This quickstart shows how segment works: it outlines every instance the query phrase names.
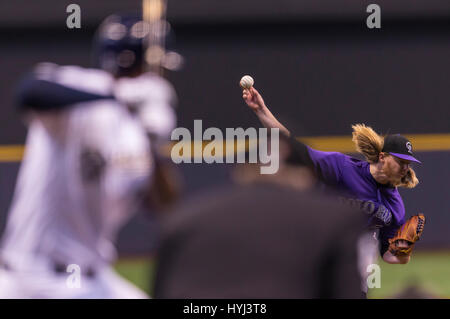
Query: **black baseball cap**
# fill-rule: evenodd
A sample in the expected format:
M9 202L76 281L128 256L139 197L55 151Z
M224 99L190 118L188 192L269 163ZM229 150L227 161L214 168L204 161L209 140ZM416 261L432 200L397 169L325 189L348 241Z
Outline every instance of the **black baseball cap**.
M414 162L422 163L413 156L412 149L412 145L410 141L406 138L398 134L396 135L387 135L384 139L384 145L382 151L390 154L401 159L402 159Z

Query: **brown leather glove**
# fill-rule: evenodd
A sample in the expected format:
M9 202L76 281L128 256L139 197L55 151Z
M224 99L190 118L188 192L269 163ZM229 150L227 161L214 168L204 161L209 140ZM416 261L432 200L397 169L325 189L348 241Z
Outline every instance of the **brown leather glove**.
M410 256L412 252L414 245L420 238L424 228L425 222L425 216L422 214L418 214L408 219L398 230L396 234L393 238L389 239L389 250L393 255L398 256ZM407 245L402 245L403 241L407 243Z

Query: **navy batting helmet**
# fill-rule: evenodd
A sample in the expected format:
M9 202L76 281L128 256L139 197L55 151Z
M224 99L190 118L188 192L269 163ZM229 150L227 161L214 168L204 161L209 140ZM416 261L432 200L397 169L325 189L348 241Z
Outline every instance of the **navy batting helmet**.
M173 44L173 33L167 21L160 21L160 26L157 28L151 28L148 22L142 20L142 16L137 14L129 14L127 15L112 15L106 18L99 27L95 37L94 50L96 65L118 77L123 76L128 76L142 72L145 62L145 50L150 45L160 47L163 56L159 62L162 67L175 70L181 65L181 57L173 52L167 54L166 49ZM180 63L174 63L173 57L177 57ZM165 57L169 57L173 61L167 61Z

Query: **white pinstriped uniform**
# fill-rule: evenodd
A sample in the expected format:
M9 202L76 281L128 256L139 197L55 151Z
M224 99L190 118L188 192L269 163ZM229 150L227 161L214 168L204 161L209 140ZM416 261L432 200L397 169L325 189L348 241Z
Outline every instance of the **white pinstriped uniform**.
M122 78L116 81L108 74L100 70L93 70L70 66L62 67L46 65L40 75L60 84L88 92L106 95L114 92L117 99L105 99L81 103L59 112L34 114L30 123L24 158L20 169L15 192L1 246L0 257L12 270L0 272L0 297L15 298L144 298L145 294L115 274L109 265L117 258L114 245L117 233L135 211L137 193L147 186L153 167L149 142L145 131L151 131L160 136L169 136L176 120L171 104L175 95L172 87L164 80L148 74L132 79ZM52 267L55 262L66 265L75 264L84 269L95 269L95 278L81 278L81 288L71 288L66 285L68 274L55 273ZM85 172L89 162L81 160L86 152L95 155L103 163L93 176ZM143 100L140 119L130 114L122 101L133 103Z

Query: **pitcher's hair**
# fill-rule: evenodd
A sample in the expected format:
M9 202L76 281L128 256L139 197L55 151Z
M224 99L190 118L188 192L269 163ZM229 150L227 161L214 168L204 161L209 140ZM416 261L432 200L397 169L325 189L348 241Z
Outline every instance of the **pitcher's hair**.
M415 173L413 169L411 168L409 168L405 177L402 178L400 183L397 185L393 185L399 187L412 188L416 187L419 182L418 178L417 178Z
M384 142L384 138L375 132L372 128L367 126L364 124L356 124L351 126L353 130L352 137L352 141L355 143L356 151L362 154L366 159L370 163L377 163L378 161L379 155L383 148Z

